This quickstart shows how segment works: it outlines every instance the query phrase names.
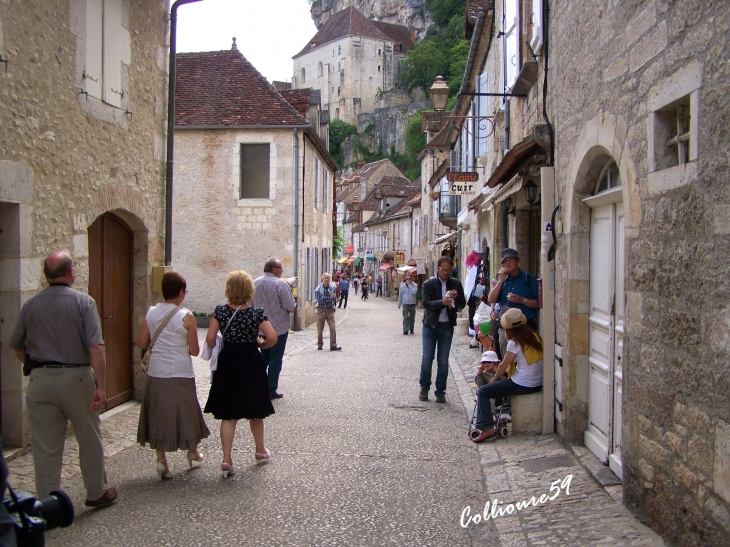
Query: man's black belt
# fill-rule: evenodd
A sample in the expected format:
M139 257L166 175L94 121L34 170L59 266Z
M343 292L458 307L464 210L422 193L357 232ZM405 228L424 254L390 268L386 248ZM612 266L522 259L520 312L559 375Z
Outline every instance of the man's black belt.
M67 364L52 362L39 362L37 368L77 368L81 367L90 366L89 364Z

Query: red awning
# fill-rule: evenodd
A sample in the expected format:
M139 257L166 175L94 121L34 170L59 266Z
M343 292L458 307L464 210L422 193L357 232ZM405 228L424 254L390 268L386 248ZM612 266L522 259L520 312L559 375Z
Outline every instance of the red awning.
M356 261L357 258L356 257L352 257L347 259L346 264L351 264Z
M384 264L379 267L379 271L386 271L394 266L393 264L387 263L385 264Z

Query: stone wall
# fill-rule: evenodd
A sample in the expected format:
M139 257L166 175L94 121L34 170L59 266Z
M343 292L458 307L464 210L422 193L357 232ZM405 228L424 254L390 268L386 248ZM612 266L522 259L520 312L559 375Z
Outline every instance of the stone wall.
M730 21L728 4L691 1L672 3L652 0L617 3L593 2L551 3L549 109L556 132L556 195L564 228L556 266L556 299L558 338L563 347L566 420L560 432L571 442L579 442L587 426L589 274L590 211L580 200L591 194L600 162L612 157L618 165L623 188L625 223L625 294L621 295L625 308L623 363L623 470L625 503L672 545L730 545L729 368L730 285L725 257L730 253L728 162L730 99L727 93ZM685 100L690 117L687 166L661 165L665 139L660 135L663 116Z
M300 161L297 175L299 183L298 214L294 214L294 138L292 129L252 130L226 129L204 130L186 129L176 131L175 185L173 213L173 265L186 279L189 291L185 304L189 309L200 312L212 312L215 306L225 303L225 278L231 271L243 269L255 278L262 274L264 264L269 256L277 256L282 262L285 277L297 275L301 278L300 287L308 287L307 266L296 260L296 251L301 258L306 247L331 248L332 234L331 213L333 174L308 140L302 145L302 132L298 132ZM239 155L240 143L270 143L270 199L239 199ZM319 168L319 192L318 208L314 208L313 177L316 158ZM306 314L311 305L306 298L306 290L299 289L300 313ZM322 196L325 170L329 172L327 195L323 201ZM304 191L302 196L302 157L306 160ZM295 222L299 225L299 240L295 246ZM304 203L304 219L299 215Z
M0 239L0 312L2 316L2 428L6 442L20 446L29 443L23 399L26 383L7 341L22 303L45 286L41 271L43 258L55 250L67 251L76 259L77 289L87 291L89 247L87 231L96 218L106 212L113 212L133 231L133 330L140 328L147 306L154 300L149 281L150 266L164 261L164 176L167 63L167 2L134 0L124 3L117 35L119 41L122 96L120 108L81 93L85 90L86 36L86 1L71 0L66 4L9 1L0 3L0 29L2 55L9 61L0 71L0 212L4 229ZM141 377L134 378L135 395L139 395L144 384Z

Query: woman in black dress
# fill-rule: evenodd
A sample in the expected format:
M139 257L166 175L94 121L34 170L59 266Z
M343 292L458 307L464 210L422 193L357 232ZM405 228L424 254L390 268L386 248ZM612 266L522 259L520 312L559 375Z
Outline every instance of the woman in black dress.
M220 433L223 452L223 460L221 467L223 478L234 474L232 459L232 449L237 420L247 418L255 443L255 459L260 463L266 463L271 456L264 444L264 418L274 413L274 408L270 400L266 368L259 350L275 345L278 336L262 309L250 306L254 290L253 280L244 270L231 272L227 277L225 294L229 304L215 307L205 342L214 347L217 333L220 329L224 343L217 361L217 369L212 376L212 384L204 411L213 414L216 419L222 420ZM265 337L259 337L259 330Z

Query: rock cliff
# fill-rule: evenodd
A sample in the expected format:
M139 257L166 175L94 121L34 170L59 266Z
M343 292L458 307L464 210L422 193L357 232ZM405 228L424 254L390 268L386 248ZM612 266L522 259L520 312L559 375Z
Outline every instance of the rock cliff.
M348 7L353 6L369 19L407 26L419 39L431 24L430 15L425 12L425 0L313 0L311 10L311 14L317 28L321 27L333 14Z

